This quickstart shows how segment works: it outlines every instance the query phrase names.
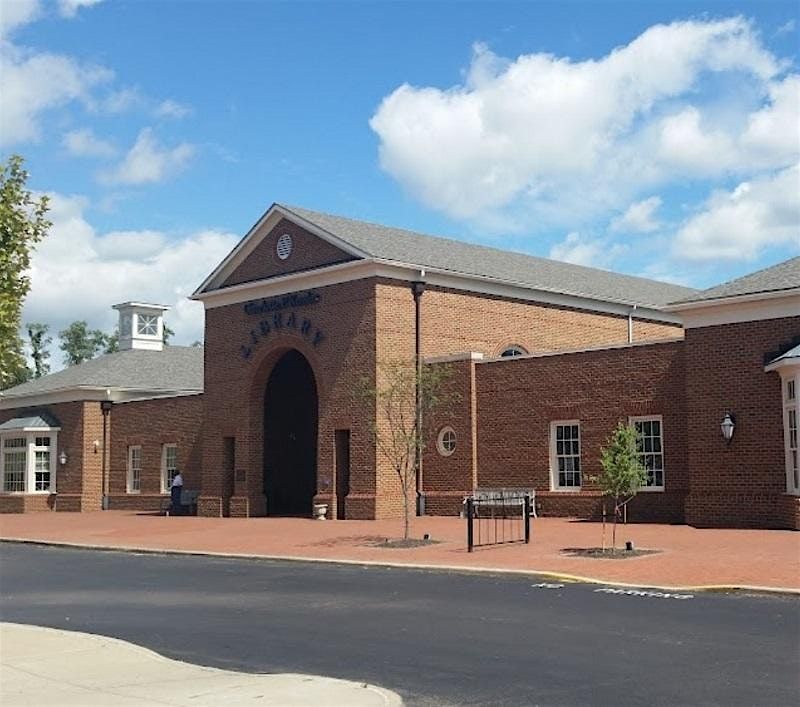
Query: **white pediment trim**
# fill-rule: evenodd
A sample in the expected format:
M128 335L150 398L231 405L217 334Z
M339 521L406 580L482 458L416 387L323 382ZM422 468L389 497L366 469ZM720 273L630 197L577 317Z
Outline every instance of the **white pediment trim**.
M274 203L260 218L225 258L203 282L191 297L196 298L204 293L219 287L244 261L282 219L287 219L309 232L343 251L357 258L366 258L370 255L364 252L279 204Z
M673 324L680 324L682 319L677 315L646 307L604 301L542 289L533 289L524 285L437 269L423 268L410 264L372 258L368 258L275 277L265 280L244 283L217 290L196 293L190 299L202 301L207 309L235 304L369 278L379 278L406 282L423 281L429 286L576 309Z

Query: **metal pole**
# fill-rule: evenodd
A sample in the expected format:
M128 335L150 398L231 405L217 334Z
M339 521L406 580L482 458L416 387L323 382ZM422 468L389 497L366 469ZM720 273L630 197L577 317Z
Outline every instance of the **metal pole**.
M473 510L474 512L473 503L474 503L472 498L468 498L466 502L467 530L467 536L468 552L472 552L474 544L473 521Z
M100 404L103 420L102 435L103 439L102 446L101 473L101 491L102 495L101 502L101 510L108 510L107 475L107 459L108 419L113 402L108 400L103 400Z
M425 288L425 283L421 281L411 283L415 306L415 357L416 373L415 390L416 428L415 465L416 471L415 478L416 500L416 516L425 515L424 498L422 492L422 447L421 440L423 420L422 415L422 407L421 384L422 373L421 308L421 298Z
M525 494L524 499L524 521L525 543L529 545L530 539L530 520L531 500L529 494Z

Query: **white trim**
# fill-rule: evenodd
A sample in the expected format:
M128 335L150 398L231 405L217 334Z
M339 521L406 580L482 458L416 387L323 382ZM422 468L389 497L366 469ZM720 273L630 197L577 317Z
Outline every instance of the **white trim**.
M800 370L800 357L796 356L788 358L779 357L764 367L765 372L780 371L782 376L784 371L788 375L794 370Z
M734 305L744 303L758 302L789 297L793 295L800 295L800 287L792 287L783 289L763 292L736 295L724 296L716 298L673 303L664 307L665 311L677 312L681 312L713 306L718 306L730 304Z
M262 241L265 236L284 218L295 223L316 236L349 254L361 258L365 258L369 255L337 237L278 204L274 203L261 217L225 258L203 282L189 299L200 299L205 290L212 286L219 287L252 252Z
M142 445L128 445L127 450L126 488L126 493L131 494L141 494L141 477L143 466L143 462ZM138 472L139 470L138 484L139 488L135 489L133 487L134 476L133 455L134 450L138 450L139 462Z
M458 438L456 433L452 426L448 425L444 425L439 431L436 444L439 455L446 458L452 456L456 450L458 442ZM449 450L444 446L444 436L451 433L453 436L453 448Z
M660 439L661 449L660 453L662 463L661 468L663 484L659 486L653 484L652 486L645 484L639 488L639 492L664 492L666 484L665 446L664 441L664 424L662 415L642 415L638 416L628 416L628 424L633 425L637 422L658 421L660 426Z
M6 430L0 433L0 495L48 495L56 493L56 481L58 446L58 432L61 428L29 428L25 430ZM5 491L5 456L3 444L5 438L20 438L25 439L25 447L16 448L20 450L24 449L26 456L22 491ZM36 490L36 452L48 451L49 457L49 472L50 482L47 489ZM50 441L48 446L36 446L36 438L45 436L49 437Z
M161 487L162 493L170 493L170 484L167 483L168 479L167 456L167 450L173 448L175 449L175 466L176 472L179 471L178 458L178 447L177 443L162 443L161 456Z
M581 492L584 472L582 458L582 436L580 426L580 420L555 420L550 422L550 448L549 452L550 464L550 490L558 493ZM557 428L560 426L578 426L578 453L577 457L579 464L578 472L581 484L575 486L560 486L558 480L557 445ZM565 456L574 457L575 455L570 454ZM566 473L577 473L575 471Z
M95 386L71 386L47 391L9 396L0 395L0 410L44 406L64 402L97 402L107 400L115 402L124 402L162 397L174 397L201 394L202 390L173 391L157 390L149 390L117 387L111 388Z
M793 450L796 455L800 455L800 446L798 438L800 434L800 369L796 369L790 372L781 372L781 401L784 442L786 494L800 497L800 478L795 482ZM790 447L790 425L789 420L790 412L794 412L795 424L795 450ZM787 393L789 381L794 383L794 399L789 399Z
M781 318L800 317L800 290L791 290L775 293L770 297L756 297L699 302L689 309L676 310L673 305L667 308L671 311L678 311L682 317L684 328L688 329Z
M409 282L419 281L420 267L410 264L378 259L362 259L274 277L264 280L245 283L206 292L197 291L190 299L202 301L207 309L272 297L293 292L312 289L364 279L377 278ZM630 316L633 303L617 303L544 289L535 289L520 283L426 267L425 281L428 286L531 302L626 317ZM674 324L681 324L681 317L637 304L638 319Z

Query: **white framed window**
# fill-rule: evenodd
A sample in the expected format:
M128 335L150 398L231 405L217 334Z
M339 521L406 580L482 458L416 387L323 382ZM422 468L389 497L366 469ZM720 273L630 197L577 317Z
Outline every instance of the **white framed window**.
M157 336L158 332L158 315L138 313L137 316L137 332L139 335L152 336Z
M663 420L661 416L642 416L629 418L629 423L635 427L637 434L637 448L640 460L646 471L646 481L641 490L663 491L665 487L664 476L663 429Z
M127 480L127 493L140 493L141 489L142 455L142 449L140 445L130 445L128 449Z
M276 243L276 253L279 259L283 261L289 258L293 250L293 241L292 236L288 233L283 233L278 239Z
M581 490L581 455L580 422L576 420L551 422L550 456L551 460L551 490Z
M178 472L178 461L177 457L178 449L176 444L164 444L162 447L161 468L162 488L162 492L167 493L170 489L174 478Z
M783 385L783 419L785 450L786 480L786 491L791 494L800 495L800 451L798 447L798 424L800 420L800 397L796 394L800 387L800 373L795 373L782 377Z
M437 449L440 455L445 457L450 456L455 452L457 444L457 439L456 434L453 428L449 426L444 426L439 432L437 439Z
M0 474L2 493L55 493L55 452L57 448L57 440L56 429L51 428L47 430L21 430L0 435Z

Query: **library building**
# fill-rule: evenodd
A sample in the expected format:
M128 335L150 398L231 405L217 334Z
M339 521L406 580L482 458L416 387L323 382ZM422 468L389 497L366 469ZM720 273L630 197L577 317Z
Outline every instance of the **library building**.
M413 490L419 514L458 515L466 496L483 489L522 489L533 492L538 516L598 517L603 497L596 483L602 448L620 420L635 426L647 481L628 508L628 522L686 523L694 526L800 529L800 461L797 454L800 411L800 256L704 291L324 214L275 203L191 296L205 306L205 345L196 347L162 345L165 307L143 298L118 304L120 350L0 392L0 512L132 510L154 512L165 507L176 472L195 495L198 515L231 517L310 516L315 505L326 504L328 519L400 518L404 502L397 476L374 437L382 425L375 400L356 393L366 382L380 386L385 361L447 367L446 385L455 394L423 420L429 435Z

